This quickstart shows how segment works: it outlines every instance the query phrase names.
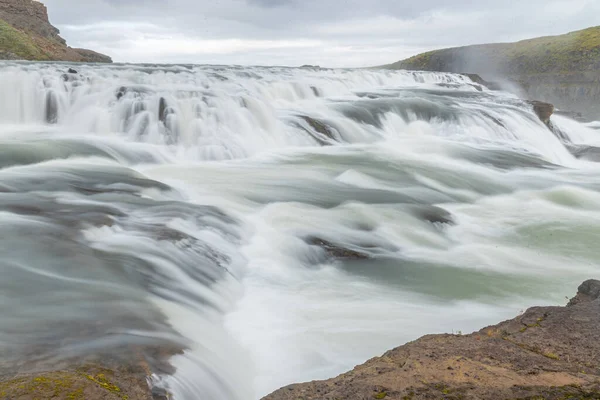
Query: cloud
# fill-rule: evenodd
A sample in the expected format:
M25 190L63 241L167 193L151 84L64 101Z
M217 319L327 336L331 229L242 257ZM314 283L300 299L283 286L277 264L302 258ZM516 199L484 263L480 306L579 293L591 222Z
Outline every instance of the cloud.
M301 65L309 63L325 66L367 66L388 63L434 48L489 42L511 41L537 36L563 33L595 25L600 11L600 2L596 0L478 0L455 0L450 3L444 0L141 0L46 0L51 19L72 46L91 48L111 55L116 61L139 62L163 62Z

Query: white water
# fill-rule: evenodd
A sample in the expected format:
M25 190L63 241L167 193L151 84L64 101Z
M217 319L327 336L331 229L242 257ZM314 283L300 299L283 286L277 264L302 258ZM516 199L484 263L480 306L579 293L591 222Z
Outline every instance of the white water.
M562 304L582 280L599 276L600 164L593 162L593 151L578 159L574 150L599 144L597 127L553 116L553 124L568 137L562 141L537 119L528 105L508 93L486 91L460 75L395 71L175 66L73 66L79 74L66 74L67 65L4 63L0 73L0 215L3 219L0 270L6 279L0 284L0 348L14 364L67 354L80 355L126 343L177 341L188 349L171 360L177 372L155 378L179 399L255 399L292 382L332 377L380 353L426 333L470 331L512 316L529 305ZM315 238L370 256L365 260L335 260L313 242ZM29 352L32 343L53 351Z

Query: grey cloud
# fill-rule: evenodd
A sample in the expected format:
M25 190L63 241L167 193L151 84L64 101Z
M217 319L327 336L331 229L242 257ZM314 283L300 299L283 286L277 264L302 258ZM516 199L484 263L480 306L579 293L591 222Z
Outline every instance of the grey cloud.
M600 2L596 0L455 0L450 3L446 0L154 0L45 0L52 20L71 44L79 46L93 45L118 56L122 54L130 61L135 61L136 49L159 36L201 47L202 41L227 40L257 41L290 43L289 49L274 46L273 50L258 50L255 42L249 46L253 51L245 52L234 46L235 52L230 54L201 52L197 57L183 50L180 55L156 53L152 57L166 61L207 62L237 62L257 64L292 64L317 63L335 66L361 66L374 64L385 58L385 62L392 62L415 53L433 48L485 42L510 41L536 36L561 33L594 25L600 12ZM297 43L313 42L312 49ZM145 62L154 61L150 59L138 59ZM110 27L107 33L103 27Z

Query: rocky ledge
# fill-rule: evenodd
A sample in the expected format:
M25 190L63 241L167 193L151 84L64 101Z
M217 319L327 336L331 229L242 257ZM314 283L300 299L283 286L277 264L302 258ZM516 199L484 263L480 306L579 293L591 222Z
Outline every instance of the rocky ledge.
M171 344L142 346L124 346L100 353L65 359L57 358L45 360L22 360L16 371L13 364L0 358L0 400L30 400L41 399L68 400L170 400L171 396L168 391L153 385L154 374L170 375L176 371L169 361L171 357L183 351L181 347Z
M436 335L428 336L390 351L334 379L288 386L268 396L263 400L312 400L377 399L400 400L435 399L527 399L531 400L600 399L600 281L591 280L582 284L576 297L565 307L534 307L516 318L468 335Z

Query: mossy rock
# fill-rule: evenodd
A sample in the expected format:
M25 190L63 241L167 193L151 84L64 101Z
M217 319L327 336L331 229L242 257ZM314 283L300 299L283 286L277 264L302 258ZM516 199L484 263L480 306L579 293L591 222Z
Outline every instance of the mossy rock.
M0 53L10 54L17 57L10 57L31 60L48 60L48 55L40 49L31 37L27 34L13 27L3 20L0 20Z
M52 372L36 375L16 377L6 381L0 382L0 398L14 400L40 400L44 399L63 400L86 400L91 399L114 400L152 400L152 394L144 376L129 373L122 371L115 371L93 366L89 366L77 370Z

